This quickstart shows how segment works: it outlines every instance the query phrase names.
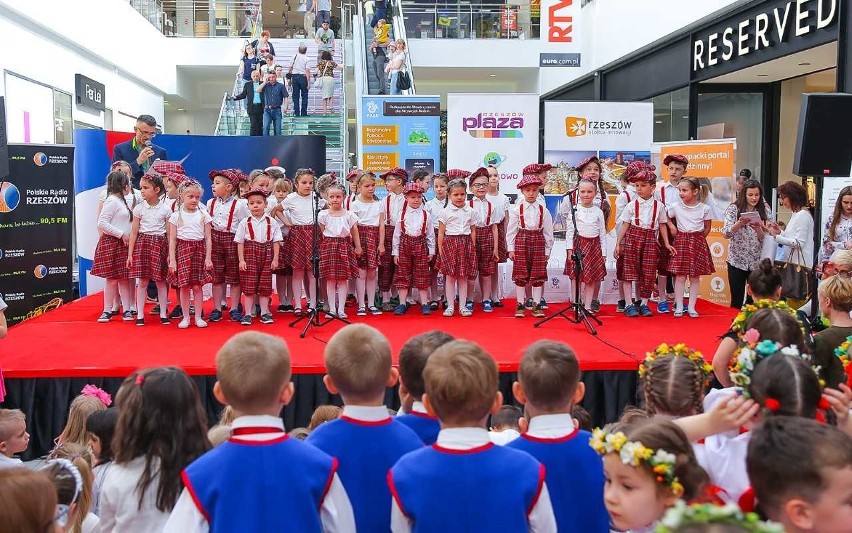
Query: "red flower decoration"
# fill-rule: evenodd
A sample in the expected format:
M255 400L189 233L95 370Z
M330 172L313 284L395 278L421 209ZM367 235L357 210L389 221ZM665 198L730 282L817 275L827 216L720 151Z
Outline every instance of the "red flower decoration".
M764 403L764 407L773 412L777 412L780 408L780 403L777 399L771 398L767 398Z

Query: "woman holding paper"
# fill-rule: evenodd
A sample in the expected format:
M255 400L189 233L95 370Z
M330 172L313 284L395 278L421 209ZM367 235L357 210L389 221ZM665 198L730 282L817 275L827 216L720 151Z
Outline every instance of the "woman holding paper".
M744 183L742 191L738 196L736 202L730 205L725 211L722 233L730 241L727 266L732 308L740 309L746 297L745 288L748 277L752 270L756 268L761 258L762 243L767 231L766 223L772 213L764 200L761 184L756 180L749 180ZM749 296L747 304L752 300Z

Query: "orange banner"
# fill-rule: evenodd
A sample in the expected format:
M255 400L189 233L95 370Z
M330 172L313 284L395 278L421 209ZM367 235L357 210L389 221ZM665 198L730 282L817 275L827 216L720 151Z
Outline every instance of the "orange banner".
M716 273L700 277L700 297L711 302L726 306L730 304L730 294L727 275L727 261L729 242L721 233L723 222L713 220L710 234L706 237Z
M693 177L718 178L723 177L730 178L734 177L734 169L735 149L731 142L721 142L719 143L684 144L670 144L661 146L661 162L667 155L680 154L686 156L689 161L689 165L686 175ZM662 175L664 180L666 176L664 171Z

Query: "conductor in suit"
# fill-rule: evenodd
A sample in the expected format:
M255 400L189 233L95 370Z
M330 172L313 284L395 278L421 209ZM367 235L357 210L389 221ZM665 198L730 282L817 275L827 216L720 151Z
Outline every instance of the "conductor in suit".
M246 100L246 110L250 120L250 136L262 136L262 123L264 108L262 93L259 89L260 85L260 78L261 74L257 69L251 72L251 81L245 82L241 93L230 97L231 100Z
M156 136L156 119L149 115L140 115L134 128L134 137L129 141L115 145L113 156L113 162L124 161L129 164L133 172L131 180L133 189L139 189L141 177L156 159L168 160L167 151L161 147L151 144L152 139Z

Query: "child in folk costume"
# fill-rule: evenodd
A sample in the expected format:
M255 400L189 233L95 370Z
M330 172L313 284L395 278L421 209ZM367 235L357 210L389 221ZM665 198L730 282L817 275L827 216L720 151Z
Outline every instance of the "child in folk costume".
M383 301L382 310L387 311L393 311L395 307L391 301L391 292L395 265L392 256L393 233L405 199L402 193L404 186L408 179L408 174L404 169L394 168L379 176L384 180L388 195L383 201L385 214L384 238L380 244L380 263L378 273L378 283L382 296Z
M715 270L706 239L711 229L712 217L711 207L699 201L701 187L696 178L685 178L679 181L679 193L681 201L667 207L667 216L676 221L676 226L669 221L670 231L674 236L674 251L667 266L667 271L675 275L675 317L680 317L684 315L683 297L686 280L689 279L690 286L688 316L695 318L699 316L695 308L699 290L700 276L712 274Z
M499 192L500 179L499 172L494 165L488 165L487 169L488 173L488 185L486 195L487 200L493 205L496 211L502 213L502 219L497 223L498 233L497 241L498 243L498 263L506 263L508 259L508 252L506 242L506 231L508 220L508 213L511 203L508 196ZM492 283L491 303L493 307L504 307L499 297L499 279L494 279Z
M493 312L491 300L492 290L492 279L497 270L497 263L499 259L498 244L498 224L502 222L503 212L495 209L493 204L486 198L486 190L488 183L488 170L481 166L469 176L469 184L474 197L468 202L475 213L476 237L475 247L476 251L478 272L482 297L482 307L484 312ZM475 280L471 280L468 285L469 298L472 298ZM472 311L474 305L472 299L468 299L464 306Z
M657 235L660 227L668 221L665 205L653 198L653 190L656 179L653 166L640 161L634 161L627 167L628 180L636 186L637 198L628 204L622 213L619 220L622 224L618 231L616 248L614 255L625 295L631 294L632 284L636 282L636 292L639 299L639 307L632 303L624 309L627 317L654 316L647 304L653 292L656 280L658 253ZM673 250L668 241L668 234L663 232L663 242L669 251Z
M239 187L239 176L231 170L214 170L208 175L212 182L213 198L208 201L207 209L212 219L211 228L213 271L213 295L214 308L208 317L211 322L222 320L221 304L225 299L227 283L231 288L231 309L229 313L231 320L238 321L242 318L239 308L240 296L240 281L239 260L237 254L237 244L234 238L236 230L242 220L249 216L246 200L238 197L236 193ZM246 307L249 311L252 307Z
M547 278L547 264L554 241L552 217L543 204L538 202L539 190L542 184L541 178L531 174L525 176L517 185L522 195L510 210L507 231L507 246L510 258L513 262L512 278L516 286L517 303L515 317L524 318L526 309L524 304L525 286L531 285L532 302L542 302L543 285ZM532 315L536 317L543 317L544 313L540 303L533 304Z
M532 163L523 168L522 176L534 175L541 180L541 185L535 201L546 209L545 190L548 179L549 171L553 168L551 164L547 163L543 164L537 163ZM525 289L525 294L526 298L525 305L526 309L531 310L535 307L536 300L533 299L531 293L532 287L528 284ZM538 302L538 306L543 310L548 308L546 300L542 297Z
M590 156L579 163L576 167L580 179L585 179L590 180L595 184L597 191L593 198L593 204L602 211L605 224L609 220L611 209L601 178L602 174L602 167L600 161L597 156ZM596 286L591 306L585 306L596 314L600 309L600 302L598 297L601 291L601 280L596 282ZM576 192L572 198L576 206L580 203ZM606 242L602 239L602 244Z
M688 160L685 156L678 154L665 156L663 163L669 177L668 182L659 183L655 191L655 198L663 203L667 210L680 203L679 183L688 166ZM667 270L671 257L662 245L662 240L660 240L661 246L658 267L658 292L659 298L658 309L659 313L668 313L670 309L670 304L675 298L676 291L673 285L672 272ZM670 229L666 227L661 229L661 233ZM673 241L673 236L669 233L669 241Z
M446 317L453 317L456 293L460 304L467 300L468 280L474 279L477 273L475 247L476 231L474 210L465 202L467 186L463 179L453 179L448 186L448 194L450 201L439 217L438 252L440 256L440 271L445 275L445 287L448 305L443 314ZM472 315L472 311L465 306L460 305L460 315L466 317Z
M358 276L356 280L356 294L358 305L357 316L366 316L368 311L373 315L381 315L383 311L376 306L376 283L379 260L383 246L386 228L385 221L386 215L384 211L385 203L377 199L375 195L375 177L372 173L364 171L359 173L355 181L354 187L357 192L357 198L351 202L350 210L358 217L358 230L362 253L358 257Z
M314 237L314 215L315 203L320 209L326 205L324 200L315 198L313 190L315 175L311 169L298 169L295 175L295 186L296 193L288 196L282 203L285 223L290 227L289 238L289 256L290 264L293 270L292 283L292 291L295 304L294 314L300 317L303 312L301 300L303 279L306 282L309 296L308 305L310 309L317 304L317 298L312 261Z
M282 238L280 226L271 216L265 214L267 206L267 193L260 189L252 189L244 197L248 204L250 216L242 220L238 226L234 238L237 248L240 276L240 286L246 298L246 309L252 309L256 305L260 306L260 322L265 325L274 323L270 308L270 302L272 291L272 272L279 267L279 257ZM247 312L241 319L241 324L247 326L252 324L252 314Z
M113 303L119 296L124 312L122 317L124 321L130 321L134 319L131 309L131 285L127 266L128 256L128 244L130 240L132 212L125 200L125 192L130 182L128 176L124 171L111 171L107 178L107 197L98 218L97 226L101 233L96 247L91 274L106 279L104 291L104 310L97 321L102 323L108 322L112 316Z
M320 257L320 276L326 281L326 290L330 310L335 310L335 294L337 300L336 313L338 317L346 319L345 306L349 280L358 275L357 257L362 253L359 236L357 215L343 208L343 204L345 191L341 185L335 183L326 188L329 208L318 213L318 223L322 232L322 241Z
M191 289L200 299L202 285L211 282L213 265L212 256L211 218L207 210L198 208L203 190L198 182L187 178L179 188L181 206L170 216L168 228L169 248L169 282L180 288L180 305L183 310L183 318L177 327L184 329L188 328L190 324L189 298ZM195 325L203 329L207 324L202 318L202 306L200 300L195 308Z
M240 173L239 176L240 179L239 184L239 193L241 197L251 189L249 175L243 174L245 173Z
M168 285L166 281L168 272L167 265L168 243L166 236L167 223L173 211L162 200L164 189L163 180L157 172L148 172L140 179L140 186L143 202L133 209L134 216L130 235L127 265L131 279L137 279L136 295L137 309L143 310L146 298L149 281L156 282L160 320L162 324L169 324L167 313ZM142 326L146 323L141 312L136 318L136 326Z
M615 229L617 234L621 224L621 214L624 210L627 204L631 202L637 198L636 186L628 181L626 172L621 175L622 192L617 195L615 203L616 210L615 217ZM626 307L626 299L633 299L631 294L624 295L623 286L620 277L620 271L617 270L616 274L618 283L619 301L618 299L616 311L622 314Z
M249 179L248 181L250 189L260 189L266 191L267 193L271 192L272 187L274 182L272 177L263 170L255 169L249 175Z
M435 197L424 204L432 219L436 244L437 240L439 227L438 221L441 214L449 201L447 193L447 187L449 180L446 174L438 173L433 176L433 181L432 186L435 193ZM429 304L431 310L437 310L439 307L438 298L439 300L438 276L439 272L439 257L437 253L430 263L431 297ZM440 295L445 305L446 301L444 295Z
M272 272L275 276L276 291L279 299L278 312L292 312L293 308L292 301L293 297L290 293L290 288L292 284L292 269L289 264L289 260L284 254L287 248L287 244L289 229L283 222L283 211L282 202L292 191L292 183L286 176L276 179L273 188L273 195L267 202L266 214L272 217L279 226L282 234L278 265Z
M407 311L408 305L406 301L410 288L415 287L418 291L421 302L421 314L426 315L431 314L431 308L426 299L430 284L430 264L435 254L436 243L433 228L434 222L423 202L423 189L416 181L406 185L404 189L405 201L394 233L392 253L396 267L394 283L399 295L400 303L393 313L400 316Z
M606 276L606 269L602 249L606 233L606 224L603 211L593 203L597 193L597 184L592 180L584 178L579 181L577 193L578 204L574 207L576 211L573 218L569 201L563 201L560 207L560 213L564 222L567 252L567 256L563 273L576 283L583 283L582 302L585 308L595 312L592 306L596 298L599 285ZM579 249L582 255L582 268L579 279L575 279L574 264L572 258L575 247ZM576 218L576 228L579 240L575 243L575 233L574 218Z
M347 210L351 210L352 203L356 200L358 196L357 183L358 179L362 173L361 169L354 168L346 175L346 180L348 191L344 201L344 208Z

